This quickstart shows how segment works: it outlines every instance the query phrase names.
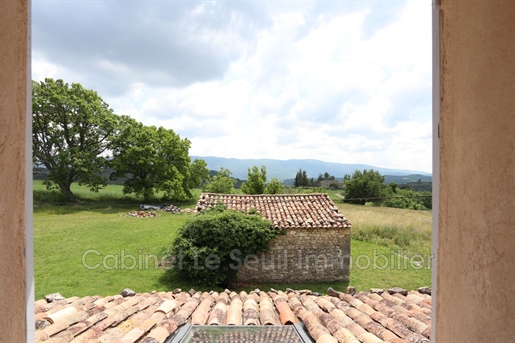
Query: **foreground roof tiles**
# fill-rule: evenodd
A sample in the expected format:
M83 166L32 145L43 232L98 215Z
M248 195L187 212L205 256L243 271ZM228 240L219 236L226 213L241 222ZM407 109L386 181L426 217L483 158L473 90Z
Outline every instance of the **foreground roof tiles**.
M327 194L289 194L269 195L271 194L257 195L226 194L202 193L195 208L196 213L197 212L207 209L217 204L224 204L230 209L247 212L253 209L260 213L264 218L269 220L273 223L274 227L283 229L288 228L350 228L351 224L339 210Z
M99 296L75 297L48 302L43 299L35 302L36 342L60 343L65 342L108 342L127 343L131 342L150 343L163 342L183 324L188 323L195 325L290 325L301 322L316 343L355 342L371 343L380 342L429 342L431 327L431 296L411 291L406 296L398 294L360 292L354 295L336 292L330 289L326 297L306 290L285 292L273 290L267 292L256 290L249 293L225 291L220 293L214 292L183 291L143 293L124 298L120 295L104 297Z

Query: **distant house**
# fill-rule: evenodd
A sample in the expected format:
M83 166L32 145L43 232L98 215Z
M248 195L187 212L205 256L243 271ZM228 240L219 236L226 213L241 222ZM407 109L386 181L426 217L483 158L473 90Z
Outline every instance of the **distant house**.
M195 208L196 212L205 210L217 204L225 204L227 208L245 212L256 210L264 218L270 220L275 228L284 230L286 234L275 237L270 243L270 251L255 256L238 257L242 265L238 273L237 280L247 282L302 282L327 281L349 281L350 235L351 224L334 204L327 194L291 194L269 195L249 195L202 193Z

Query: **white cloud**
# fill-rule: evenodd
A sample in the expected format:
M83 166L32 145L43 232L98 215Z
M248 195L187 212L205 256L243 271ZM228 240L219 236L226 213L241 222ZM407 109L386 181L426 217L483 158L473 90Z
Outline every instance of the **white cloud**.
M71 73L67 64L38 49L34 50L33 77L38 80L47 77L63 77L68 82L79 82L98 91L117 113L130 115L148 125L163 125L192 140L191 154L244 158L311 158L334 162L370 164L385 167L431 171L431 1L412 0L400 4L393 2L389 5L399 10L381 21L370 22L376 4L372 2L322 5L306 3L302 6L265 4L260 7L222 7L213 3L202 3L183 9L176 25L169 25L160 17L157 24L181 27L181 36L167 35L160 45L172 44L176 53L184 53L183 62L187 64L189 53L192 57L192 66L187 70L175 70L178 66L163 64L137 69L139 65L156 61L143 59L136 64L126 63L117 53L94 67L80 66ZM224 67L204 78L203 69L192 71L199 61L201 55L208 66L223 60ZM119 87L120 91L103 94L97 87L104 76L96 74L100 70L111 76L110 82L99 87ZM188 83L167 82L168 75L179 75ZM189 48L183 51L175 49L187 41ZM158 45L153 45L153 53L159 54ZM204 56L200 49L204 48L210 53ZM206 27L199 18L207 20Z

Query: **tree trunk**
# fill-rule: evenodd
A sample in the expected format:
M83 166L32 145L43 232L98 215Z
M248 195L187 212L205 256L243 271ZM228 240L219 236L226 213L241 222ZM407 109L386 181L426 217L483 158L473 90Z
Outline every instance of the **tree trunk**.
M71 202L72 203L76 203L78 202L76 197L75 196L71 191L70 186L70 184L59 183L59 187L64 196L68 199L67 200Z
M143 190L143 194L144 202L148 202L153 198L154 192L153 188L146 188Z

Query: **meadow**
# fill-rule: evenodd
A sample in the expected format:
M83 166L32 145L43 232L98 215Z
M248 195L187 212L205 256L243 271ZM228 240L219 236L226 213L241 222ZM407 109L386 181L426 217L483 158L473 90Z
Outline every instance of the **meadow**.
M175 273L167 271L163 263L166 252L176 235L178 229L192 214L159 212L156 218L140 218L127 216L128 212L138 210L140 201L133 196L124 196L119 185L111 185L97 193L92 193L86 188L75 185L72 189L81 201L78 205L66 205L58 193L47 191L41 182L34 181L34 222L35 286L36 300L47 294L58 292L65 296L108 295L116 294L127 287L137 292L166 291L178 288L185 290L192 288L202 290L207 288L180 279ZM349 284L360 290L398 286L409 289L431 285L431 212L344 204L338 202L338 196L330 191L330 195L344 214L352 222L351 261L350 282L323 282L312 284L253 284L237 285L238 289L253 289L284 288L307 289L324 293L329 286L343 291ZM194 202L175 204L183 208L194 207ZM222 290L214 285L208 290ZM195 190L193 195L198 196L201 190Z

